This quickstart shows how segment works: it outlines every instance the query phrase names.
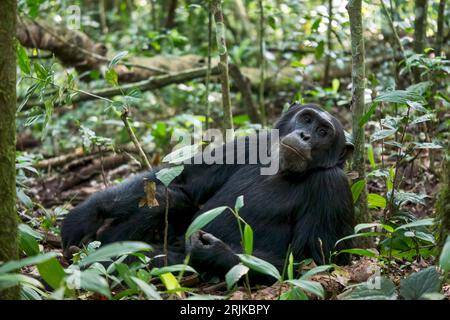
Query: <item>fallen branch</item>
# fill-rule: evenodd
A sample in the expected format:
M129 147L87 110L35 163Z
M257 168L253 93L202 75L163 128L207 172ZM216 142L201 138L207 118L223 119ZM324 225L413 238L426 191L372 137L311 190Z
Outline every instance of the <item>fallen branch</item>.
M127 92L132 89L138 89L142 91L154 90L172 84L181 83L195 79L205 77L208 69L204 66L203 68L191 69L179 73L152 77L146 80L116 87L94 90L90 92L82 91L75 91L78 93L72 99L72 103L75 103L93 100L101 98L105 98L105 99L120 95ZM44 102L38 101L28 101L25 105L22 111L34 106L43 107L45 106ZM211 74L216 75L220 72L218 67L211 68ZM64 103L61 101L55 103L55 106L60 106Z

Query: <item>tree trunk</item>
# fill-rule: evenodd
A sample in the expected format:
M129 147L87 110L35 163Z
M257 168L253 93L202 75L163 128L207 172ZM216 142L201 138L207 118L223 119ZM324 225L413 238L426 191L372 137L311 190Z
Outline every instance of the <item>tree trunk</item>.
M219 66L221 71L221 76L220 74L222 89L222 98L224 118L223 129L233 129L233 121L232 116L230 94L229 81L228 60L228 56L226 44L226 30L223 18L221 0L212 0L212 11L215 19L216 33L217 45L220 58Z
M327 48L325 65L324 72L323 85L326 86L330 84L330 69L331 57L330 55L333 49L331 37L332 30L333 14L333 0L328 0L328 19L327 40Z
M425 47L426 33L427 18L427 14L428 0L415 0L415 10L414 33L414 52L418 54L422 54ZM416 68L413 70L414 76L415 83L420 82L420 69Z
M15 123L16 101L16 54L15 50L16 8L17 2L14 0L2 0L0 3L0 12L3 12L0 22L0 119L0 262L17 259L18 252L17 247L17 219L15 205ZM5 299L19 299L18 288L13 288L0 291L0 300Z
M442 179L442 182L438 198L436 204L436 217L437 223L438 245L441 249L444 244L447 236L450 235L450 154L448 151L446 156L444 155L445 159L443 162L441 175Z
M361 9L362 5L362 0L350 0L347 6L350 22L351 38L352 60L352 124L353 142L355 147L352 164L352 170L357 172L360 179L365 179L365 145L364 128L359 125L360 120L365 113L365 102L364 98L365 82L365 54L363 34L362 15ZM369 213L367 203L367 196L365 187L357 202L357 223L366 222L369 220Z
M175 16L177 5L177 0L171 0L167 2L166 6L166 10L167 14L166 19L164 23L165 28L167 29L171 29L175 27Z
M445 10L445 6L446 0L440 0L439 4L438 13L437 33L436 38L436 55L439 56L441 55L442 48L444 36L444 28Z

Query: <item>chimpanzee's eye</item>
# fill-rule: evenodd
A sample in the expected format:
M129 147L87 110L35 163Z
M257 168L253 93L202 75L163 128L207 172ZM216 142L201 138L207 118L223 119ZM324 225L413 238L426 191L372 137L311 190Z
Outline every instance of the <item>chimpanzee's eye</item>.
M319 129L319 135L323 137L325 137L327 134L327 130L323 128Z
M303 117L304 122L309 124L309 122L310 124L312 120L310 116L306 115Z

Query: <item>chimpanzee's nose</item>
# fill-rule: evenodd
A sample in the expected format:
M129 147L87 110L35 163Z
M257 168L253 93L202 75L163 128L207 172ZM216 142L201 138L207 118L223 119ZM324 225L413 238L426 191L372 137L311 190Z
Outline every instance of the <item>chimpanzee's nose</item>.
M300 135L301 139L305 141L306 141L310 140L311 136L308 134L302 131L301 130Z

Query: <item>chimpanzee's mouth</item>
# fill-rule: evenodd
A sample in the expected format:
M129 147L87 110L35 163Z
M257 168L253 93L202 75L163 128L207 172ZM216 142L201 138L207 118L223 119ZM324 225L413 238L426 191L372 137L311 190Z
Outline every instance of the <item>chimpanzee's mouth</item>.
M294 147L289 145L282 141L281 140L281 144L284 148L285 147L293 152L297 155L303 160L305 161L308 160L308 157L307 157L303 154L297 149Z

